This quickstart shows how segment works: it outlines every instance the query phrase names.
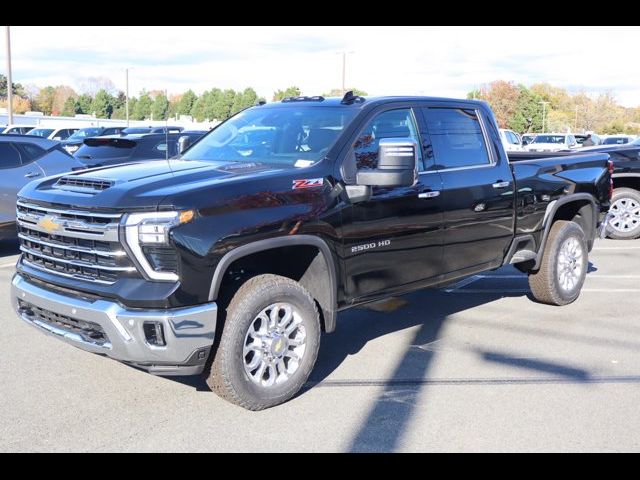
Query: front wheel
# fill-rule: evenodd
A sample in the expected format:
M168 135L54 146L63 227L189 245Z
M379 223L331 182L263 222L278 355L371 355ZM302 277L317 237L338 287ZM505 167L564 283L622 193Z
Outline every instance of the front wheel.
M585 235L581 227L577 223L569 221L556 221L552 226L545 246L539 271L529 273L529 284L535 299L540 302L552 305L565 305L577 300L585 280L588 266L588 250Z
M212 390L226 400L249 410L262 410L285 402L297 393L309 377L317 358L321 332L319 314L314 300L300 284L286 277L268 274L254 277L240 287L229 304L225 323L207 381Z
M610 210L611 217L608 227L608 237L614 239L635 239L640 237L640 193L636 190L628 188L616 188L613 193Z

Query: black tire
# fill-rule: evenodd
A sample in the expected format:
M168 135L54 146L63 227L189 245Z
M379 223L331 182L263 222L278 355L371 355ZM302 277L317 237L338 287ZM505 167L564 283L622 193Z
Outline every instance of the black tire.
M621 231L616 228L616 223L624 220L619 217L615 217L610 220L607 230L607 237L613 239L628 240L640 237L640 219L635 219L632 217L627 220L636 223L634 227L627 231ZM632 202L637 205L640 205L640 192L630 188L615 188L611 201L612 208L610 210L611 214L616 214L614 206L619 205L623 205L627 202Z
M295 395L307 380L316 362L320 341L321 330L319 313L315 302L308 292L298 283L288 278L269 274L254 277L244 283L234 295L226 310L226 318L207 380L207 383L214 392L225 400L249 410L261 410L284 403ZM252 380L245 370L245 358L243 350L249 329L257 320L257 316L265 309L278 302L285 302L293 306L300 315L306 334L305 350L295 372L283 383L265 387Z
M529 284L534 298L539 302L551 305L565 305L571 303L577 299L584 283L588 266L588 249L584 231L577 223L569 221L556 221L552 226L546 243L539 271L529 273ZM581 249L581 256L576 265L580 270L577 282L569 289L561 287L559 264L559 257L562 246L570 239L575 239Z

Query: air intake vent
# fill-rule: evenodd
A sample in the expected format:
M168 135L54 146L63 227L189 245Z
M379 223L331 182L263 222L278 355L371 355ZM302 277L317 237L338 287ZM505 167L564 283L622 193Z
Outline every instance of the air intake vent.
M85 190L102 191L112 187L114 182L109 180L94 179L78 176L67 176L59 179L56 184L56 187L60 187L66 189L71 189L75 190L78 189Z

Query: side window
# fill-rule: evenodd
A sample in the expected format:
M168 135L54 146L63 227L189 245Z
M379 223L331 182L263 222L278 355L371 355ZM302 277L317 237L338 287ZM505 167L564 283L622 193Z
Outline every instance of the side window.
M12 144L8 143L0 143L0 169L14 168L19 167L22 165L20 153L18 151Z
M478 112L472 109L452 108L434 108L423 109L428 131L432 144L433 154L437 165L440 169L490 165L490 159L479 119Z
M418 145L418 167L420 172L424 169L419 137L417 133L416 124L411 109L399 109L384 112L379 114L373 118L361 132L353 146L353 151L355 155L357 169L376 169L378 162L378 148L380 140L387 138L410 138L416 141Z
M508 131L507 133L509 137L511 145L512 144L517 145L519 142L517 136L512 131Z
M15 146L19 151L22 157L23 165L29 163L44 155L46 152L45 150L38 146L26 143L22 143L18 144L15 144Z

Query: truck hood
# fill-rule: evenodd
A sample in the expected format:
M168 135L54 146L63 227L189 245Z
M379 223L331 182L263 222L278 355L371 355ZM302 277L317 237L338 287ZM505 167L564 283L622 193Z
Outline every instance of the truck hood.
M138 209L152 209L173 204L171 198L206 184L208 187L236 182L248 178L259 181L264 176L278 175L283 169L264 164L254 163L166 160L157 160L83 170L45 178L27 185L19 192L18 196L37 203L66 205L86 209L112 210L115 205L119 210Z

